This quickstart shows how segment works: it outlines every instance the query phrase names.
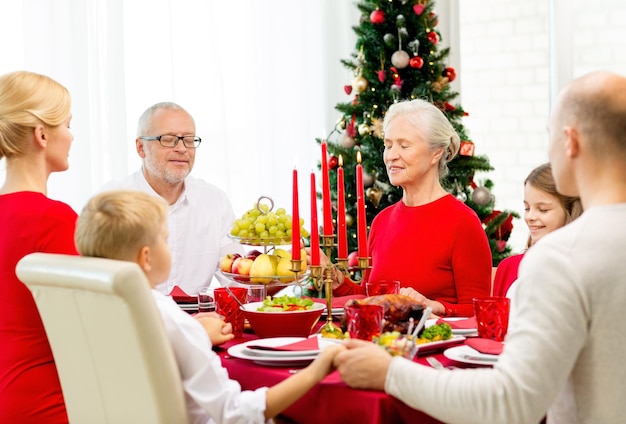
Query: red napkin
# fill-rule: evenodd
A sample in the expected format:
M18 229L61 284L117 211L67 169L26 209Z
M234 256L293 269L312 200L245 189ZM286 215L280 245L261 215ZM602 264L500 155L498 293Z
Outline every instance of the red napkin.
M336 297L333 297L332 301L332 305L331 305L333 309L339 308L343 308L346 303L350 300L355 299L362 299L366 297L365 295L358 294L356 295L352 295ZM314 302L319 303L326 305L326 298L311 298Z
M465 344L471 347L481 353L486 354L497 355L501 354L504 346L502 342L497 341L489 339L481 338L469 338L465 340Z
M180 303L197 303L197 297L188 295L188 294L183 291L179 286L175 285L172 290L169 294L169 296L171 296L175 302Z
M281 351L304 351L319 350L318 337L311 337L301 341L295 342L280 346L276 346L272 347L268 346L252 345L247 345L247 348L252 349L260 350Z
M447 320L443 318L439 318L436 322L438 324L445 323L449 324L452 329L477 329L477 324L475 316L470 318L455 320Z

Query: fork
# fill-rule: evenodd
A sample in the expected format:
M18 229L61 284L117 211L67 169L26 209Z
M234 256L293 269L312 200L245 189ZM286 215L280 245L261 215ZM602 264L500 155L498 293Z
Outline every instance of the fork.
M458 368L454 366L450 366L446 367L438 360L434 357L430 356L425 358L427 359L426 360L433 368L438 369L447 369L451 370L456 369Z

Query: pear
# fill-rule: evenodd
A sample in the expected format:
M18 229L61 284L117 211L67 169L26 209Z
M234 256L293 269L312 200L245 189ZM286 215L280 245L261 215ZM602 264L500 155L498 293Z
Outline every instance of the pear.
M290 260L291 260L291 254L289 251L282 249L279 248L274 250L274 255L279 257L282 258L286 258Z
M258 255L252 264L250 271L250 281L255 283L268 284L273 281L272 277L276 275L277 260L276 256L263 253L263 254Z
M295 277L294 272L291 271L292 266L291 255L288 257L281 257L277 265L276 270L276 275L280 276L281 281L288 282L293 281Z

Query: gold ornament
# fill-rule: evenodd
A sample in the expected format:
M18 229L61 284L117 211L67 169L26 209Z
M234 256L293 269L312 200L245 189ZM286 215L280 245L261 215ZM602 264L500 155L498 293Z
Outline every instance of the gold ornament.
M434 91L439 93L447 86L449 82L447 77L439 77L437 81L433 82L432 85Z
M363 123L361 124L359 124L358 129L359 134L363 136L365 135L369 135L371 131L369 126L367 124Z
M382 138L384 137L383 130L383 120L380 118L374 118L372 121L372 126L370 127L374 136L378 138Z
M353 89L360 93L364 92L368 87L368 81L362 76L360 75L356 77L352 83L352 85Z
M354 222L354 217L352 215L348 214L346 214L346 225L348 228L353 226Z
M383 194L382 190L375 186L371 187L366 190L366 195L368 199L377 209Z

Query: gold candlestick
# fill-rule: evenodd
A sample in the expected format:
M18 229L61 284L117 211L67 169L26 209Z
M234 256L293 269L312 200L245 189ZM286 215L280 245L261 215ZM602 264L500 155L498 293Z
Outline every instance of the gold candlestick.
M330 262L326 265L314 266L310 266L314 287L320 292L324 287L327 307L327 318L326 322L320 331L333 333L341 330L332 323L332 301L333 295L332 291L333 279L333 273L337 270L342 271L347 278L354 283L360 282L360 280L355 280L350 277L350 272L347 258L337 258L335 263ZM335 245L335 235L323 235L323 245L327 258L330 260L332 249ZM362 276L370 266L370 257L358 258L358 267L362 272Z

